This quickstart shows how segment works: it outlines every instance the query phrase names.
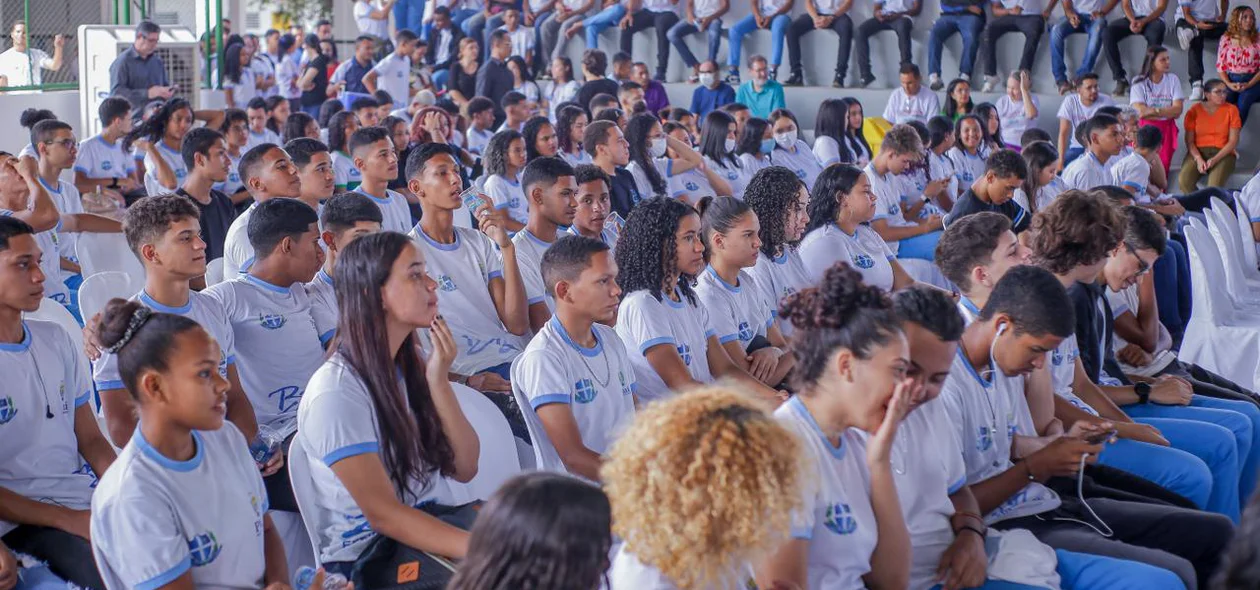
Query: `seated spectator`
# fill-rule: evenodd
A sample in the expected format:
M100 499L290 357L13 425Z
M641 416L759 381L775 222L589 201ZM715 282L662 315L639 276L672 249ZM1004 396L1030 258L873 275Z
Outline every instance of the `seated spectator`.
M884 119L893 124L903 124L913 119L926 123L928 119L941 111L940 101L934 92L923 89L920 69L913 63L902 64L899 73L900 86L891 92L882 115Z
M692 69L692 73L688 78L687 83L694 84L699 81L701 63L693 54L685 41L686 36L696 33L704 33L707 40L707 52L706 61L715 62L716 73L716 61L721 44L722 18L730 9L730 0L707 1L688 0L685 5L684 18L672 26L667 33L668 40L678 51L685 65Z
M583 140L583 148L590 156L594 165L600 168L609 180L612 211L623 220L627 218L631 210L644 198L644 194L639 192L637 182L634 176L626 167L630 161L629 145L621 129L611 122L605 121L596 121L587 126Z
M777 80L778 67L781 63L786 32L791 23L790 13L793 5L793 0L761 0L753 4L751 12L732 26L729 31L728 64L727 83L734 85L740 85L739 65L741 60L743 39L748 34L759 29L770 29L772 48L771 58L769 62L762 56L754 56L748 59L748 66L759 87L764 84L766 79ZM759 74L755 63L759 57L765 72ZM773 108L783 108L782 104L765 109L760 116L764 117ZM755 104L741 100L756 112L758 108Z
M782 166L791 170L808 186L812 186L822 169L808 143L800 139L800 127L794 114L786 109L777 109L771 113L769 118L776 148L770 153L771 165Z
M854 43L860 74L859 85L865 88L876 80L871 70L870 49L870 38L879 32L891 30L896 34L900 59L899 65L911 63L911 34L914 18L918 16L922 8L922 0L878 0L873 5L873 16L857 27Z
M1171 60L1167 49L1161 46L1155 46L1147 49L1147 56L1140 74L1133 81L1133 85L1130 91L1130 102L1139 115L1141 125L1157 126L1168 140L1161 152L1160 157L1165 169L1169 169L1176 146L1178 131L1176 122L1183 112L1184 97L1180 80L1171 70Z
M1161 165L1158 154L1164 140L1159 129L1153 126L1139 128L1133 153L1119 158L1110 166L1113 184L1129 192L1135 203L1165 216L1174 217L1184 215L1186 211L1200 212L1211 206L1211 198L1218 198L1233 207L1234 200L1230 192L1218 187L1210 187L1183 195L1169 195L1164 193L1154 184L1155 172Z
M1064 17L1051 27L1050 48L1052 72L1060 95L1067 95L1073 88L1073 81L1077 80L1086 73L1093 72L1103 45L1103 33L1107 25L1106 16L1116 5L1116 0L1077 0L1073 2L1065 2L1063 7ZM1087 33L1085 53L1073 77L1069 79L1067 75L1067 66L1065 62L1065 50L1068 37L1080 33Z
M776 146L773 137L773 129L767 120L760 118L754 117L747 120L740 133L735 152L738 156L740 163L746 174L752 174L771 165L769 156Z
M348 147L355 169L360 171L362 182L354 190L369 197L382 211L382 230L403 233L412 229L411 215L407 203L407 199L401 194L388 188L389 183L398 176L399 161L397 151L386 129L379 127L365 127L354 132L350 139Z
M1142 35L1145 39L1147 48L1163 44L1166 31L1164 15L1168 0L1121 0L1124 17L1111 21L1104 30L1102 46L1106 49L1106 57L1115 81L1114 95L1118 97L1127 96L1130 87L1129 80L1123 65L1119 48L1122 40L1133 35Z
M825 0L805 0L806 14L799 15L791 24L787 31L787 42L791 72L790 78L783 84L787 86L799 86L804 84L802 60L801 38L807 33L816 30L829 29L836 33L838 40L835 74L832 83L833 88L843 88L848 69L853 33L853 19L848 13L852 6L852 2Z
M327 200L320 212L321 246L325 253L324 265L304 287L310 301L312 317L322 346L326 348L334 335L340 318L340 309L337 304L334 283L337 257L352 241L362 236L379 232L381 228L381 211L369 198L358 193L349 192L339 194Z
M530 108L540 108L545 107L544 98L525 61L520 55L511 55L507 61L507 66L513 77L513 83L512 90L523 95L534 106Z
M608 177L598 166L590 165L575 166L575 177L578 187L575 198L577 202L572 225L566 230L567 234L581 236L602 242L609 247L609 252L615 254L615 249L621 226L610 219L613 215L610 193L610 182Z
M1025 71L1012 72L1007 78L1006 92L995 104L1001 124L1002 140L1005 148L1019 150L1021 136L1027 129L1035 127L1040 108L1039 99L1031 93L1031 74Z
M998 150L1007 149L1003 141L1004 132L1001 126L1001 117L995 105L988 102L983 102L975 105L974 114L981 121L982 151L988 156Z
M731 189L731 196L741 197L747 184L751 179L756 170L745 168L736 152L737 142L736 122L725 112L718 110L709 113L705 120L701 134L698 151L704 158L705 169L719 176Z
M151 196L172 192L181 187L187 174L187 168L182 160L181 149L183 139L196 120L204 121L209 128L218 128L223 120L223 111L194 111L188 101L180 98L174 98L163 104L160 109L125 136L122 149L130 150L134 145L139 153L144 153L144 183L147 194Z
M1034 60L1041 37L1046 29L1046 23L1052 9L1054 0L999 0L990 4L994 19L984 28L985 81L982 91L986 93L994 92L998 89L997 66L997 42L1005 34L1015 32L1021 33L1024 37L1024 43L1018 69L1029 71L1033 70Z
M239 167L243 182L256 204L274 198L298 198L302 196L302 184L292 160L286 151L275 144L264 144L249 151L243 156ZM253 207L238 215L229 227L224 247L224 280L234 280L238 275L246 273L254 261L255 253L249 240L247 231Z
M956 79L950 82L947 88L945 102L941 114L956 122L963 116L972 113L974 105L971 99L971 86L968 80Z
M33 157L16 158L4 152L0 152L0 218L9 217L19 220L31 226L35 241L43 256L27 262L39 268L44 277L51 280L45 284L43 296L53 300L71 310L74 305L68 285L58 280L61 266L58 245L57 229L60 224L60 213L55 202L41 180L38 165Z
M934 93L943 87L941 67L941 59L946 39L956 33L962 37L962 53L959 63L959 77L971 80L976 56L980 46L981 36L985 22L984 0L941 0L941 12L931 29L928 42L929 86Z
M360 128L361 124L358 118L353 112L343 111L332 116L327 127L328 133L328 140L327 144L332 154L335 176L335 186L338 191L354 190L362 183L362 174L355 166L348 147L350 139Z
M922 194L902 196L897 176L903 173L909 166L922 160L924 149L919 133L909 126L898 125L886 134L880 148L880 152L864 170L874 197L874 212L869 226L888 244L890 252L900 259L917 259L928 262L928 267L942 226L942 217L938 212L923 216L919 213L928 202ZM914 269L911 273L918 273L920 269Z
M649 0L632 5L638 8L634 10L627 9L627 14L623 19L619 39L621 52L629 55L633 55L633 38L636 33L651 28L655 28L656 44L656 56L657 60L654 80L664 81L669 60L671 42L667 32L680 21L677 13L676 2L661 0ZM738 46L733 41L731 46ZM660 109L650 109L654 112Z
M1224 187L1233 173L1237 157L1236 150L1238 145L1242 124L1238 108L1226 101L1227 85L1219 80L1209 80L1205 88L1205 99L1191 106L1185 117L1185 143L1187 155L1181 167L1178 180L1180 189L1183 194L1195 193L1199 180L1206 175L1208 187Z
M701 156L687 143L665 133L658 119L649 113L643 113L633 116L626 127L626 140L629 144L630 161L626 168L634 178L639 195L674 196L670 186L672 178L704 165ZM680 156L677 160L666 157L671 150Z
M1216 70L1227 86L1229 102L1239 108L1241 120L1245 124L1252 106L1260 97L1260 87L1257 86L1256 77L1260 72L1260 45L1256 44L1260 34L1257 30L1254 10L1248 6L1236 6L1231 13L1229 26L1219 42L1216 64Z
M774 110L786 107L782 85L775 81L770 74L769 66L765 57L758 55L749 58L748 66L752 78L739 86L736 95L736 101L747 106L754 117L765 118ZM738 29L732 29L733 38ZM752 19L751 15L745 19ZM787 17L781 14L786 21Z
M497 132L509 130L519 133L523 130L525 122L529 119L532 108L529 100L524 94L514 91L509 91L503 97L500 103L501 109L505 117Z
M448 66L444 80L448 96L458 105L462 107L466 106L474 99L479 96L476 91L477 77L481 68L479 40L468 37L462 37L458 43L458 52Z
M636 62L632 68L632 80L640 85L643 89L643 98L650 113L658 114L669 106L669 98L661 81L649 77L647 65L642 62Z
M1098 114L1083 123L1081 129L1081 137L1087 144L1088 152L1082 157L1076 159L1063 171L1062 177L1067 188L1085 191L1111 184L1111 177L1106 165L1112 158L1120 153L1124 141L1121 133L1119 120L1112 116L1104 114Z
M582 84L575 79L571 59L562 56L551 61L549 74L551 78L545 93L545 101L547 105L547 114L553 120L557 120L559 109L567 104L574 104Z
M1078 127L1091 117L1095 115L1100 108L1115 104L1110 96L1100 95L1097 74L1087 72L1076 84L1076 93L1067 95L1061 104L1056 116L1060 120L1056 146L1061 157L1060 169L1064 168L1085 152L1085 148L1077 138L1076 133Z
M245 111L247 116L248 126L248 142L242 147L242 151L247 151L258 145L266 143L278 144L281 140L280 135L267 126L270 119L270 113L266 106L266 100L257 96L248 103L248 107Z
M1028 228L1031 220L1031 215L1014 200L1016 190L1022 187L1029 174L1027 166L1019 154L1010 150L999 150L986 161L984 174L973 182L962 194L945 220L945 225L948 226L967 216L983 211L991 211L1003 214L1011 221L1013 231L1018 234Z
M1048 141L1037 141L1026 145L1020 155L1024 160L1028 170L1027 177L1022 186L1016 190L1013 200L1028 211L1029 215L1033 215L1050 204L1056 197L1068 189L1057 173L1058 153ZM1118 168L1113 166L1113 175Z
M181 153L189 172L184 184L176 193L194 202L199 210L200 237L205 244L205 255L207 262L224 257L226 235L236 214L230 197L213 187L227 180L232 167L223 134L211 129L193 129L185 138Z
M136 169L135 161L118 143L132 131L131 105L122 97L112 97L104 99L97 111L102 128L101 133L80 143L75 168L75 185L81 194L100 192L120 206L125 205L124 195L131 194L134 200L143 188L135 176Z
M529 218L529 204L520 183L520 174L527 162L524 140L520 133L509 129L500 131L492 137L486 148L484 156L484 193L490 200L492 207L503 213L505 230L514 233L521 231Z
M719 108L735 101L735 90L718 76L718 66L715 60L709 59L697 66L697 80L699 84L693 92L689 110L702 120L707 114Z
M785 322L778 321L778 304L781 299L813 284L798 244L804 235L808 217L810 194L804 184L789 171L780 167L770 167L753 176L745 190L743 199L758 218L759 228L757 235L761 245L756 263L748 272L768 303L779 330L786 336L790 336L790 326Z
M812 151L818 163L824 168L835 163L855 164L855 157L849 145L847 129L849 124L849 115L847 106L841 99L827 98L821 102L815 119L814 132L815 137Z
M1194 0L1184 3L1179 2L1176 13L1175 29L1179 43L1183 51L1187 51L1189 74L1192 89L1189 98L1192 102L1204 99L1203 77L1204 73L1203 58L1203 50L1207 39L1219 39L1226 34L1228 28L1224 12L1229 4L1208 0Z

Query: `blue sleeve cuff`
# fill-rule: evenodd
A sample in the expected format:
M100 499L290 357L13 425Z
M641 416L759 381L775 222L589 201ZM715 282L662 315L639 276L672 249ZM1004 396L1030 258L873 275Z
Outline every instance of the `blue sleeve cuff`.
M488 280L492 280L496 278L502 278L502 271L500 271L496 270L489 273L488 278Z
M92 393L91 391L86 391L79 396L75 398L74 405L75 409L87 403L91 399Z
M1125 313L1130 311L1129 307L1125 304L1121 304L1113 308L1112 311L1113 318L1117 318Z
M531 408L535 410L545 405L559 403L569 405L571 398L570 394L552 393L534 397L530 399Z
M799 528L793 527L791 531L791 538L795 539L808 540L812 540L813 528Z
M706 340L709 338L716 336L716 332L715 331L711 329L707 329L705 333L705 336Z
M1141 190L1143 187L1139 183L1131 181L1124 181L1122 184L1123 186L1132 188L1136 190Z
M326 465L330 467L337 462L344 459L363 454L379 452L379 443L375 442L365 442L346 446L331 452L324 456L322 460Z
M648 350L659 345L667 344L673 346L677 345L673 337L658 337L644 342L640 347L640 351L645 357Z
M319 339L322 346L326 347L331 340L335 334L335 329L329 330L320 335Z
M135 586L135 590L155 590L173 582L191 569L191 559L189 555L185 555L174 567L150 579L140 583Z
M725 344L730 342L739 341L739 334L730 334L732 335L719 336L719 344Z
M949 496L954 494L966 484L966 480L965 475L958 480L949 486L948 492Z
M86 175L87 174L89 173L89 170L84 167L80 166L74 166L74 168L73 168L76 172L80 172Z
M226 358L225 364L229 366L235 365L236 363L236 359L235 355L231 355Z
M107 381L95 381L94 383L97 390L98 391L119 390L124 389L124 383L120 380L109 380Z

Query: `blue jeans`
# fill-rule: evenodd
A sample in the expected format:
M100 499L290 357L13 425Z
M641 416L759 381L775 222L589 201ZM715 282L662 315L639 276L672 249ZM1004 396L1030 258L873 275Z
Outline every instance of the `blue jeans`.
M920 259L934 261L936 245L943 233L940 229L929 233L901 240L899 242L897 258Z
M736 23L729 31L729 48L728 65L732 67L738 67L741 59L742 42L745 35L758 29L755 17L750 14ZM772 52L769 65L776 67L781 64L786 32L791 23L791 18L786 14L780 14L772 19L770 27L772 38Z
M679 22L669 29L667 36L670 42L676 49L686 65L693 68L699 65L698 60L687 46L684 37L699 32L697 25L684 20ZM706 31L708 52L707 60L716 61L721 42L722 26L720 19L716 19L711 22Z
M1184 450L1125 439L1120 439L1113 443L1107 444L1098 459L1100 464L1122 470L1150 481L1189 500L1201 509L1209 509L1213 480L1212 471L1203 460Z
M1085 74L1093 71L1102 49L1102 36L1107 24L1104 18L1094 19L1089 14L1082 14L1079 18L1079 26L1073 27L1065 17L1051 28L1050 44L1052 72L1057 83L1066 82L1065 47L1066 40L1069 35L1079 33L1088 33L1087 48L1080 65L1077 69L1073 78L1078 79Z
M393 9L393 12L396 28L401 29L407 29L419 35L423 32L423 18L425 6L425 0L398 0Z
M535 77L540 72L545 70L547 66L546 60L548 56L543 55L542 31L544 23L552 17L554 13L553 11L546 11L534 14L534 38L533 63L528 64Z
M1240 93L1233 92L1232 90L1227 90L1227 100L1238 107L1243 124L1245 125L1251 108L1260 98L1260 84L1259 84L1246 89ZM1228 77L1231 82L1248 82L1253 76L1253 74L1240 74L1228 73Z
M442 90L446 88L446 83L449 77L449 68L433 72L432 81L436 89Z
M1152 269L1160 321L1169 332L1175 347L1180 345L1191 315L1192 291L1187 253L1184 246L1175 240L1168 240L1164 254L1158 257Z
M1056 570L1060 575L1063 588L1070 588L1074 590L1148 590L1157 588L1171 590L1185 590L1185 585L1177 574L1171 571L1145 563L1140 562L1071 551L1056 548L1055 552L1058 559ZM983 588L990 588L987 583Z
M619 3L602 10L594 16L586 20L584 24L587 46L588 49L597 49L599 36L604 30L617 26L621 19L625 17L626 13L626 8Z
M456 9L451 12L451 20L454 27L457 27L463 30L463 23L473 16L477 15L480 11L473 9ZM431 29L431 25L425 27Z
M941 14L930 31L928 46L928 69L930 74L941 74L941 61L944 42L951 35L956 32L962 36L963 44L962 58L959 65L960 73L971 76L979 47L980 38L985 22L984 16L968 13L962 14Z

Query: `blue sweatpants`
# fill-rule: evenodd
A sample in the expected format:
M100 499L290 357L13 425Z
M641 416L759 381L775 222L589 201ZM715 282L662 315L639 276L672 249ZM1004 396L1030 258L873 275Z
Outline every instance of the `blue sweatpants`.
M1210 498L1213 487L1213 473L1205 461L1185 450L1125 439L1120 439L1115 442L1106 445L1099 457L1099 464L1109 466L1143 478L1184 497L1201 509L1212 509ZM1232 434L1225 438L1226 433L1220 432L1220 437L1226 452L1231 450L1228 443L1232 441Z
M1184 590L1185 586L1177 575L1173 572L1144 563L1058 549L1055 553L1058 559L1056 570L1061 579L1061 587L1065 590ZM977 590L1035 590L1040 587L989 579ZM937 585L931 590L940 590L941 586Z
M922 234L911 238L900 240L897 256L903 258L921 259L931 261L935 261L935 248L944 231L938 230L926 234Z

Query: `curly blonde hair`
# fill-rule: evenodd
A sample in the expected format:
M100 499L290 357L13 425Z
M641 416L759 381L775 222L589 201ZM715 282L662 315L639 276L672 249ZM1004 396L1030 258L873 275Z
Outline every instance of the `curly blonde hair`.
M682 590L731 585L731 575L745 564L757 561L776 549L789 535L792 513L801 505L802 470L800 444L796 436L777 422L753 396L726 386L701 388L646 407L613 447L601 472L612 507L614 532L625 540L637 560L656 568Z
M1254 23L1254 10L1249 6L1242 5L1236 7L1231 11L1225 35L1230 38L1236 41L1245 41L1249 43L1255 43L1257 38L1257 29ZM1250 29L1244 29L1242 23L1241 18L1244 11L1252 12L1253 16L1253 24Z

